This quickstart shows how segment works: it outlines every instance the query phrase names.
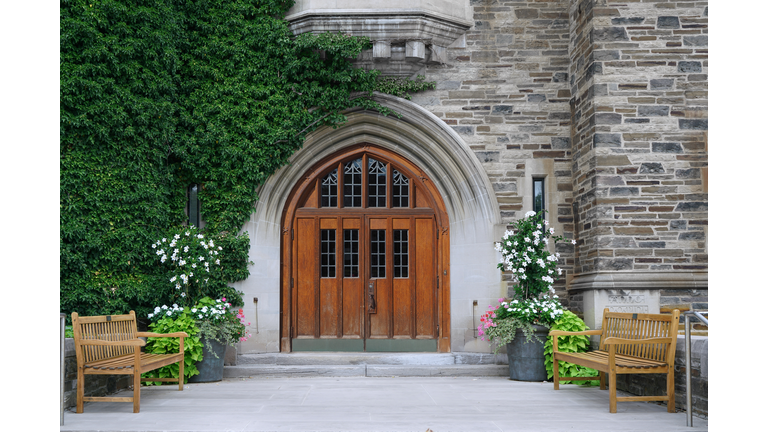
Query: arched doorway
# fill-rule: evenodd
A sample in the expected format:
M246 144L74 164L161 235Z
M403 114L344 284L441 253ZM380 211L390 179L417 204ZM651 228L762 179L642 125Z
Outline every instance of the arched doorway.
M363 144L345 148L318 161L294 187L285 206L282 219L281 313L282 317L281 340L290 340L291 351L417 351L426 352L449 351L451 347L439 347L438 340L449 338L450 326L440 324L449 321L450 297L447 275L449 250L448 219L444 204L435 186L419 167L395 152L378 146Z

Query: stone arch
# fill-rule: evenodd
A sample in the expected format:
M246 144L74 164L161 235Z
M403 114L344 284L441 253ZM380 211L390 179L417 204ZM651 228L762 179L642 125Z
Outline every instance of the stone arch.
M498 203L487 175L476 156L456 132L433 114L412 102L392 96L376 94L375 100L398 115L385 115L356 108L346 112L347 122L339 128L320 128L307 137L304 147L293 156L290 163L268 179L258 192L260 198L249 221L244 228L251 237L251 259L254 263L249 279L237 283L235 287L245 293L246 312L257 316L260 334L242 345L243 352L279 352L280 310L280 242L282 213L291 191L313 165L325 156L350 146L367 143L381 147L403 156L422 169L433 182L443 199L450 224L450 244L451 322L451 346L454 351L487 351L487 344L476 343L472 336L474 325L472 300L478 300L481 305L500 294L500 275L495 268L496 254L491 245L502 228ZM247 301L256 297L253 306Z

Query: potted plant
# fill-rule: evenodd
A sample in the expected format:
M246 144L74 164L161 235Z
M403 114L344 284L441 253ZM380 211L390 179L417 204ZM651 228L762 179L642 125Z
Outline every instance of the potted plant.
M205 297L192 307L184 307L174 304L170 307L164 305L156 308L148 316L151 322L149 327L152 332L169 332L184 331L191 336L185 339L185 376L188 382L206 382L219 381L223 378L224 354L227 345L233 346L238 342L247 340L250 336L246 326L251 324L245 321L242 309L234 311L225 298L215 300ZM179 351L178 342L172 339L149 337L145 348L147 352L161 354ZM173 364L145 374L145 377L165 378L178 376L178 365Z
M250 336L245 327L251 323L246 323L241 308L236 312L231 309L231 304L227 302L225 298L214 300L209 297L204 297L193 307L189 309L191 316L199 330L199 335L204 347L202 360L196 364L199 374L191 378L189 382L203 382L220 381L223 377L224 355L227 345L233 346L238 342L247 340Z
M498 353L501 346L506 344L511 379L525 381L546 381L547 375L544 359L544 346L549 328L564 312L553 287L554 282L561 276L562 272L557 266L561 254L549 252L550 238L554 247L555 242L566 240L561 236L557 236L541 213L527 212L523 218L515 222L513 226L505 232L501 242L496 243L495 249L501 253L501 260L497 267L511 275L515 282L513 299L499 299L499 306L489 306L489 310L482 317L478 332L482 339L496 343L494 353Z

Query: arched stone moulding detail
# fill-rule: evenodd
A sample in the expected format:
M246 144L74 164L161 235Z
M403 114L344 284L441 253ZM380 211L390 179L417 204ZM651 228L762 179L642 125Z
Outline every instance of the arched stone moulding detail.
M400 115L383 116L378 113L354 109L346 113L348 121L338 129L322 128L309 135L303 148L293 156L290 163L268 179L258 192L260 198L249 221L243 229L248 232L251 240L251 276L234 287L244 292L246 315L250 321L258 320L258 333L251 329L253 337L241 345L241 352L280 352L280 290L282 216L288 197L296 185L303 181L308 170L323 158L350 146L367 143L386 149L407 159L422 170L433 183L444 203L450 226L450 267L445 270L451 286L451 351L489 351L488 345L475 338L473 333L477 311L473 311L473 299L481 305L489 304L502 294L501 277L495 266L498 259L492 243L503 231L498 204L490 182L478 159L455 131L430 112L412 102L389 95L375 95L376 101Z

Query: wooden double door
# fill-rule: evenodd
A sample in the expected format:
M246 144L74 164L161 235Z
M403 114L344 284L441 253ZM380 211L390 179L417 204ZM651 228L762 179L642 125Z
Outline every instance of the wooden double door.
M315 172L315 180L308 179L307 186L289 218L290 240L285 241L291 256L283 255L289 264L283 266L290 292L290 346L292 351L346 351L435 352L439 350L441 310L440 272L442 268L440 214L423 184L416 184L417 175L407 165L393 161L368 149L333 159ZM350 171L359 171L359 177L347 175ZM355 198L358 184L360 199Z

